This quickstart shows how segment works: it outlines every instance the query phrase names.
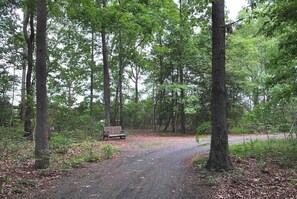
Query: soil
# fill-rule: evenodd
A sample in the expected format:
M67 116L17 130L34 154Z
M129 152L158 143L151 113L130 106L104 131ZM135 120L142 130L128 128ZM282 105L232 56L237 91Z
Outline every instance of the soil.
M146 198L168 198L172 199L177 198L203 198L207 199L216 198L218 187L206 185L192 165L192 161L193 157L206 152L209 148L210 138L200 138L198 145L194 136L180 137L164 137L163 136L133 136L129 137L125 140L115 139L104 142L107 144L116 146L121 149L120 153L116 155L113 159L104 161L100 163L88 163L82 168L76 169L64 177L49 181L43 184L39 184L37 188L30 189L30 192L20 195L13 195L13 198L57 199L58 198L63 199L98 198L102 199L109 198L127 198L131 199L135 198L139 199ZM230 136L230 143L242 142L243 138L240 136Z

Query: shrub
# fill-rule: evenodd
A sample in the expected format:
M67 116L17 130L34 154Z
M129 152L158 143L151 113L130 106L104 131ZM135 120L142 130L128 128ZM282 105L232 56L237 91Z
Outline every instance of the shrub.
M280 132L289 132L290 130L290 125L286 124L281 124L277 126L277 130Z
M243 127L235 127L231 129L230 132L232 134L240 135L243 134L247 134L251 132L247 129Z
M209 134L211 133L211 129L212 127L211 122L203 122L203 123L199 125L196 129L196 134L199 135L205 134Z
M72 136L66 133L62 132L60 133L55 133L51 135L50 145L51 149L55 150L57 153L66 154L68 150L75 141L71 138L69 137Z
M263 160L273 160L285 165L297 160L297 143L296 139L270 139L266 140L256 140L248 142L230 146L230 151L231 155L234 155L240 158L247 157L252 157Z
M101 149L103 152L102 156L103 156L104 159L111 159L114 153L119 151L117 148L110 145L105 145L101 147Z

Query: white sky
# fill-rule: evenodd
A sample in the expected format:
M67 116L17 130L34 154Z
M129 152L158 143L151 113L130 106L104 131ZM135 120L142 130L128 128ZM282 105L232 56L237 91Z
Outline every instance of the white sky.
M229 15L230 19L235 20L236 20L238 13L241 9L243 7L247 6L247 0L225 0L225 4L227 8L228 11L229 9Z

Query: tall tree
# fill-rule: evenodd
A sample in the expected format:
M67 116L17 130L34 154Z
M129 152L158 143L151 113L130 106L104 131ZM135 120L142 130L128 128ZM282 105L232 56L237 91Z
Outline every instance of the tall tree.
M44 169L48 167L50 160L49 148L48 137L48 125L47 121L48 117L47 91L46 84L47 75L46 64L46 31L47 13L47 9L46 0L37 0L37 26L36 45L37 49L36 64L36 84L37 106L36 131L35 140L35 169Z
M225 0L214 0L212 3L212 100L211 104L212 108L212 126L211 147L209 157L207 164L207 169L214 169L218 170L225 169L230 169L232 166L229 155L228 144L227 114L227 109L226 105L227 97L226 83L225 60L225 19L224 12Z
M179 68L180 84L183 85L184 83L184 72L183 59L184 49L183 42L184 44L183 33L184 29L183 27L184 23L183 14L183 5L182 0L179 0L180 8L179 7L180 17L180 42L179 57L180 55ZM184 104L185 92L183 88L181 88L180 98L180 106L181 124L181 130L184 135L186 132L185 121L186 123L185 112L185 108Z
M123 54L123 31L121 27L120 26L119 35L119 69L119 105L120 123L120 127L121 125L123 129L124 128L123 123L123 91L122 87L123 83L123 73L124 69ZM120 12L122 9L122 0L119 0L120 8Z
M24 35L27 46L27 65L26 86L26 103L25 107L26 107L25 113L24 130L25 136L32 136L32 125L31 120L33 117L33 98L32 77L33 64L34 42L35 37L34 22L34 12L35 2L31 0L28 0L27 3L26 10L24 11L25 15L24 14L23 31ZM30 33L28 33L28 25L29 27Z
M111 125L110 124L110 80L109 71L108 54L108 50L106 38L106 29L105 24L102 24L102 29L101 33L102 41L102 46L103 62L104 80L104 92L105 116L105 121L107 126ZM103 0L102 3L103 7L103 11L106 6L106 0Z
M90 114L92 117L93 113L93 107L94 91L94 69L95 65L94 56L94 31L92 28L92 32L91 35L92 33L91 44L91 59L90 76Z

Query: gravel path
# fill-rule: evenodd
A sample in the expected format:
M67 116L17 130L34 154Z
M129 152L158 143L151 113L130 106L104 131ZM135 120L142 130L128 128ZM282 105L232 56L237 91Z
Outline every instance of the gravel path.
M134 149L124 150L117 158L97 164L90 164L84 168L79 169L51 185L46 185L44 189L38 191L33 198L39 199L81 199L90 198L111 199L115 198L124 199L152 199L199 198L212 198L212 191L210 187L200 187L190 166L192 157L197 154L209 150L209 138L200 139L199 147L194 137L176 137L166 138L162 137L147 141L141 139L136 137L129 141L129 137L126 141L121 140L113 141L109 143L128 142L129 145L134 145ZM230 143L242 142L242 137L238 136L230 136Z

